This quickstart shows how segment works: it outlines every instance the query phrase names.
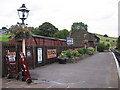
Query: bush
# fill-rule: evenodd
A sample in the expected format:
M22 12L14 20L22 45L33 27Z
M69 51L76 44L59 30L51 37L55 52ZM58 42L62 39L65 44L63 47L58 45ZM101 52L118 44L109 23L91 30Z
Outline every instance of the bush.
M77 52L79 51L73 51L73 56L75 57L79 57L81 55Z
M92 47L88 47L87 50L93 52L96 50Z
M88 49L85 49L84 47L84 54L87 54L88 53Z
M92 47L89 47L87 48L88 52L87 50L88 53L86 54L93 55L93 52L96 50Z
M72 53L73 55L73 51L69 50L66 50L62 52L59 57L60 59L64 59L65 57L68 58L72 58L73 57Z
M106 46L106 50L109 50L110 46L110 44L107 44Z
M79 53L83 55L85 53L85 49L83 48L79 48L78 50L78 54Z
M72 58L77 57L81 55L76 51L68 50L66 50L62 52L58 58L63 59L64 59Z
M73 56L73 51L69 50L67 50L63 52L68 58L72 58Z
M103 43L99 43L98 46L98 51L100 52L104 52L104 51L106 47L107 46Z
M100 43L99 42L97 50L100 52L108 51L109 50L110 44Z

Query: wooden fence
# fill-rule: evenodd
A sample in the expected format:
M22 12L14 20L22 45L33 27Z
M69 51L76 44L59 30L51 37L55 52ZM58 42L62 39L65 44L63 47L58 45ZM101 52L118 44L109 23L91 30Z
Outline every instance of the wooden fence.
M28 63L29 69L33 69L37 67L43 66L44 65L53 63L58 61L57 58L61 52L65 50L78 48L80 47L66 46L26 46L26 59ZM16 52L16 59L18 64L19 70L20 71L19 59L20 59L19 53L20 53L22 49L21 45L13 45L3 44L2 47L2 76L6 76L8 72L7 65L7 63L6 54L9 49L9 52Z

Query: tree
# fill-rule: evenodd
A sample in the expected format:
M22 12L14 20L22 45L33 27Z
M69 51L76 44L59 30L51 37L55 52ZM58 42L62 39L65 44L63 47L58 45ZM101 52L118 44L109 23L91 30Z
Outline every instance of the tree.
M2 29L8 29L6 27L2 27Z
M119 51L120 49L120 35L117 40L117 47Z
M30 33L34 33L34 29L35 31L34 27L28 27L28 30L32 32Z
M105 33L104 37L108 37L107 33L106 35Z
M55 26L48 22L46 22L44 23L37 28L36 27L33 33L34 33L34 34L48 37L53 37L53 36L58 30L59 29L55 27Z
M16 24L17 25L11 25L10 29L9 27L9 31L12 35L14 32L16 27L17 28L20 26Z
M81 29L85 30L89 30L87 29L88 27L88 25L81 22L77 22L73 23L73 25L71 27L71 32L76 31Z
M64 29L62 30L57 32L52 36L56 38L66 39L70 32L66 29Z

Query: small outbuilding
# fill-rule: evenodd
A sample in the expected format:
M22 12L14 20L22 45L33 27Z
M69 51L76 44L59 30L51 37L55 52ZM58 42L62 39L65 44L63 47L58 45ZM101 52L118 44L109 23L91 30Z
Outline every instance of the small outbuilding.
M100 38L99 38L94 34L88 32L88 31L80 29L80 30L75 31L71 33L70 38L73 38L73 46L84 46L86 43L87 48L89 46L93 47L98 43L99 43Z

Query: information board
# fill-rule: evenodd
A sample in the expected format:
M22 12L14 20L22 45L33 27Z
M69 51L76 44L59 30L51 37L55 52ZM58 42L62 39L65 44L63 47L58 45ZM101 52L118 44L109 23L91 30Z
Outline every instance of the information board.
M56 49L47 49L47 58L53 58L57 57L57 54Z
M38 63L42 63L42 48L37 48L38 59Z
M15 61L16 53L17 52L8 52L7 55L10 62Z

